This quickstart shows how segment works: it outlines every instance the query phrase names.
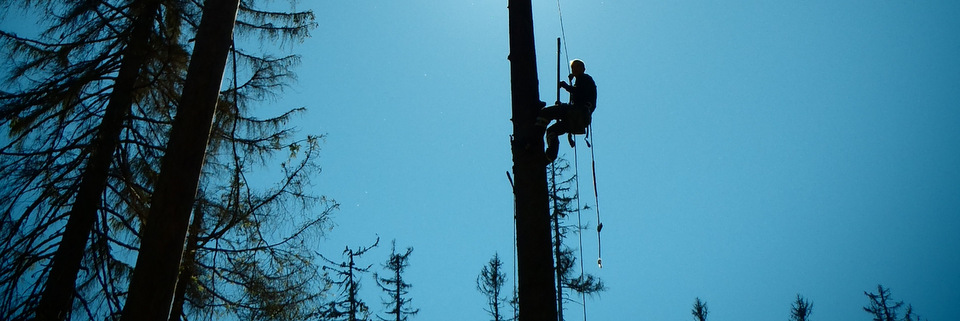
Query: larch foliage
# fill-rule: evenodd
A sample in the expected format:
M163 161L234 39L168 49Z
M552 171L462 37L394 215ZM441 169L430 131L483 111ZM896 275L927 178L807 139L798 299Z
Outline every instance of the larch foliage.
M329 214L338 207L334 201L309 194L304 188L319 170L316 161L323 136L297 137L287 123L304 108L264 118L254 114L255 106L267 102L295 78L292 70L299 62L297 55L274 55L238 40L227 72L228 84L221 97L194 214L207 217L192 230L194 265L185 290L183 316L234 313L245 317L268 315L256 311L260 305L266 310L301 311L317 303L326 282L310 268L313 257L306 242L328 227ZM94 1L0 1L0 6L23 5L44 18L47 28L35 37L0 31L1 50L10 57L0 92L0 126L7 137L0 148L0 287L0 319L13 320L29 317L39 301L66 221L70 216L96 138L101 135L105 109L117 87L115 74L120 70L133 21L131 1L98 0ZM72 312L72 319L102 319L118 314L139 240L139 230L147 213L171 121L174 117L201 8L199 2L163 0L151 24L143 66L130 91L131 105L122 119L115 152L110 154L105 188L96 194L100 198L87 243L80 242L83 259L75 283L77 311ZM273 12L256 9L261 1L242 1L237 30L243 36L289 44L303 40L316 25L312 11ZM272 188L252 184L246 177L254 170L277 164L279 179ZM290 228L291 234L278 236L261 230L278 230L278 223ZM272 299L271 292L287 295L288 299ZM289 156L275 161L276 154Z

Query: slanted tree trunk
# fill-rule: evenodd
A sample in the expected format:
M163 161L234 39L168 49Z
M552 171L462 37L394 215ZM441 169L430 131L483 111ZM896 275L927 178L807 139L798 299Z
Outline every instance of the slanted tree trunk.
M194 212L183 256L170 314L169 321L181 321L184 310L186 291L191 279L196 275L196 259L197 251L200 246L200 239L199 234L202 228L204 216L198 205Z
M539 97L531 0L509 0L509 31L512 103L512 117L514 132L512 146L514 164L513 171L516 178L514 189L516 208L519 296L519 321L557 321L556 287L554 282L549 209L545 166L547 162L543 147L544 129L535 126L536 117L543 105Z
M186 234L204 160L227 58L232 42L233 30L239 6L239 0L207 0L204 4L203 15L197 32L195 44L181 98L171 131L166 153L161 164L161 172L153 195L149 216L141 234L141 246L129 288L129 294L121 317L122 321L137 321L146 320L167 321L176 287Z
M152 23L156 16L160 5L159 0L140 0L131 4L134 20L116 79L96 137L90 146L89 156L75 200L57 250L53 258L51 269L38 305L36 316L38 321L59 320L66 320L72 310L77 277L86 248L88 237L95 222L106 184L112 157L117 147L124 120L130 111L135 87L142 67L146 62L149 52L148 40L152 30Z

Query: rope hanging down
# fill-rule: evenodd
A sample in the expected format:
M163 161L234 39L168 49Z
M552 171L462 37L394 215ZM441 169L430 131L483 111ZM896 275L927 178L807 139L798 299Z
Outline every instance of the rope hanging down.
M595 202L595 206L597 214L597 228L598 250L598 258L597 263L599 268L602 268L602 257L601 234L603 226L601 219L599 205L598 193L596 177L596 168L595 155L593 147L593 141L592 124L588 126L584 140L587 146L591 151L591 161ZM565 33L560 0L557 0L558 13L561 32L561 36L558 40L558 45L557 58L558 62L557 79L558 84L560 80L560 56L561 38L562 40L563 53L569 62L569 51L567 48L567 42L565 38ZM569 140L574 150L576 159L576 147L573 139ZM559 105L560 99L560 92L558 87L557 92L557 102ZM578 187L577 196L579 202L579 182ZM579 176L578 165L575 173ZM567 66L568 72L570 68L569 63ZM578 213L579 216L579 208ZM581 250L582 253L582 245Z
M600 213L598 192L596 174L595 149L592 142L594 138L592 131L592 125L588 129L588 134L585 140L591 152L591 162L593 181L595 200L595 210L597 214L597 225L598 253L598 259L597 261L599 268L602 268L602 256L601 233L603 226L601 219Z
M560 0L557 0L558 13L560 25L561 32L561 36L563 39L563 47L565 55L565 60L570 61L567 48L566 46L567 42L565 38L564 24L563 23L562 12L560 2ZM570 70L569 65L568 64L568 74ZM559 45L559 39L558 41L558 47ZM558 58L559 60L559 55Z
M584 277L583 240L583 236L581 212L582 206L580 200L580 185L578 169L579 169L579 159L576 146L574 146L575 170L576 173L575 178L577 198L577 220L579 249L579 258L580 278L582 281ZM583 308L583 320L587 321L587 308L585 300L586 293L581 293L581 304Z
M603 226L600 214L599 202L596 173L596 164L593 140L592 125L589 125L586 131L584 140L587 146L591 151L591 169L593 181L595 207L597 215L597 237L598 257L597 261L598 267L602 269L602 256L601 233ZM561 62L560 57L562 44L563 52L567 61L570 62L569 53L566 40L560 0L557 0L558 15L561 29L561 36L557 40L557 83L561 82ZM569 143L574 150L576 186L578 230L582 227L581 213L582 207L580 201L579 162L578 149L572 136L569 136ZM583 255L583 247L582 232L578 232L581 280L584 276ZM585 297L585 293L581 293L581 305L583 308L583 320L587 321L587 309ZM556 104L560 105L560 89L558 85ZM571 66L566 63L568 74L571 73ZM558 290L558 295L562 297L562 294Z

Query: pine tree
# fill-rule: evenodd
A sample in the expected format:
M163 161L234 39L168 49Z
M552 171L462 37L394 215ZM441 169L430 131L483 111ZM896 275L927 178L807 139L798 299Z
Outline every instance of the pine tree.
M708 312L707 304L698 297L695 300L694 306L691 311L695 321L706 321Z
M477 288L487 299L487 308L484 309L493 317L492 321L508 321L513 319L504 316L502 310L504 303L507 299L503 292L503 288L506 282L506 275L503 271L503 263L496 253L482 269L477 279Z
M791 312L790 321L809 321L809 317L812 313L812 303L811 303L798 294L795 301L792 306Z
M388 259L383 266L388 272L388 277L383 277L375 273L375 279L378 285L388 296L388 300L383 302L386 308L390 310L385 312L392 317L387 318L379 317L383 321L395 320L396 321L407 321L408 317L417 314L419 309L410 308L411 299L407 297L411 284L407 283L403 278L403 273L409 265L409 258L413 250L413 247L408 247L403 254L396 253L395 240L391 243L391 253Z

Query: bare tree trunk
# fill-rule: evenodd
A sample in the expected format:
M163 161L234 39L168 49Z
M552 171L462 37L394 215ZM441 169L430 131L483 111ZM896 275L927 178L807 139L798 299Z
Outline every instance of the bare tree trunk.
M357 317L358 307L356 295L358 291L357 285L354 281L354 268L355 264L354 259L354 253L350 250L349 257L349 266L348 283L349 287L348 291L349 313L349 321L357 321Z
M169 321L182 321L183 309L185 301L186 290L189 285L189 280L196 275L196 268L195 266L197 250L200 246L199 241L199 234L202 228L204 215L197 206L194 212L192 221L186 243L186 248L184 252L174 296L172 308L170 314Z
M557 321L556 289L554 285L549 209L545 166L547 162L543 147L544 129L535 126L536 117L543 105L539 98L531 0L509 0L509 23L512 103L512 117L514 132L512 149L514 164L516 209L520 321Z
M51 269L38 305L36 315L38 321L57 320L66 320L72 310L77 277L86 248L88 237L95 222L105 188L112 157L118 145L123 123L131 108L133 92L137 83L141 67L145 64L149 51L148 42L152 29L152 23L159 9L160 2L156 0L145 0L132 3L134 20L113 89L96 137L92 143L90 152L79 189L58 248L53 258Z
M185 84L164 157L161 164L161 171L152 200L149 216L141 234L141 246L129 288L129 294L121 317L123 321L168 320L179 272L190 215L195 199L228 54L232 43L233 30L239 6L239 0L207 0L204 4L203 14L197 33L196 42L189 66Z

